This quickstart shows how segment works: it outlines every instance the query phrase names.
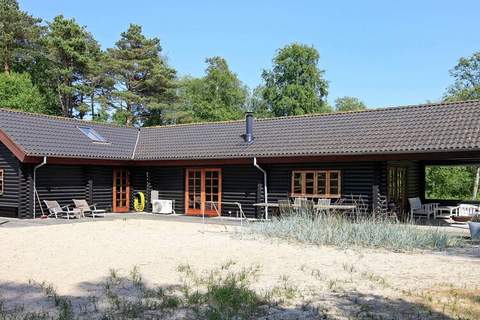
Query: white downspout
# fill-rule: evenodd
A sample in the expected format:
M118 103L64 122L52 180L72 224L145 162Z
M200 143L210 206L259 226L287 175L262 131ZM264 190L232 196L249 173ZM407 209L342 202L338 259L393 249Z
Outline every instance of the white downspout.
M42 163L39 164L34 167L33 174L33 217L35 220L36 216L36 197L37 193L36 186L36 170L41 167L45 165L47 162L47 157L45 156L44 155Z
M253 165L263 173L264 179L264 203L268 203L268 198L267 179L267 172L257 164L257 160L255 156L253 159L254 160ZM266 206L265 209L265 219L268 219L268 206Z

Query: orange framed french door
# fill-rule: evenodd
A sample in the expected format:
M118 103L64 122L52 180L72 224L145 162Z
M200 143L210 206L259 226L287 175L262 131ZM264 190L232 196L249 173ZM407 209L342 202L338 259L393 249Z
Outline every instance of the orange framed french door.
M129 171L125 169L113 169L113 212L123 213L129 211L130 203L130 190Z
M222 178L221 169L215 168L188 168L186 171L185 194L185 213L188 215L199 215L216 216L220 214L221 210L221 192Z

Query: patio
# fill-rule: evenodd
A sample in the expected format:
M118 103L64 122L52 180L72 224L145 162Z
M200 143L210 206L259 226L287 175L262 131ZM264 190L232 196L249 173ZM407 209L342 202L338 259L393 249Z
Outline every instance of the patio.
M204 223L210 225L236 226L240 227L242 223L241 219L230 217L207 217L203 220L201 216L192 216L180 214L170 215L158 214L154 214L147 212L132 212L120 214L108 212L104 217L90 218L91 217L76 219L57 219L53 218L41 219L0 218L0 228L12 228L35 227L74 224L80 224L92 222L127 220L141 220L159 222L163 221L168 222L193 223L200 224ZM419 228L440 228L443 230L465 236L470 235L467 223L459 223L449 219L427 219L423 218L415 221ZM252 219L248 219L249 222L258 223L263 220Z

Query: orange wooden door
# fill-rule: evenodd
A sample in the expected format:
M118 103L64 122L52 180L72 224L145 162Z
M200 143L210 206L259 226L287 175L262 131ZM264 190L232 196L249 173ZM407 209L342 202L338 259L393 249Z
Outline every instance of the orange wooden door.
M113 212L121 213L128 212L130 205L130 187L129 174L128 170L124 169L114 169L113 174Z
M200 215L204 214L208 216L216 216L220 214L221 210L221 169L213 168L192 168L186 170L185 206L185 213L188 215Z

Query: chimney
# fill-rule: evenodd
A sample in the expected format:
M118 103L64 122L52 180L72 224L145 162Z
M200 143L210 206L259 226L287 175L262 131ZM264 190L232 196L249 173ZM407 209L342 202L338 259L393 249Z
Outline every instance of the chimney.
M246 131L244 135L243 136L245 142L249 144L253 142L254 138L253 133L253 113L251 112L246 112Z

